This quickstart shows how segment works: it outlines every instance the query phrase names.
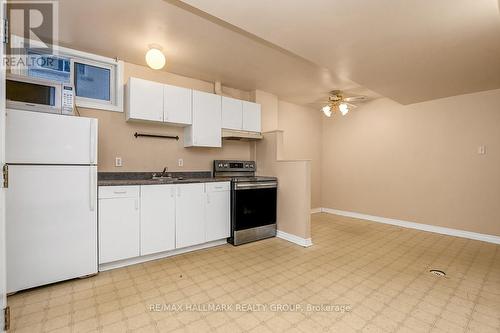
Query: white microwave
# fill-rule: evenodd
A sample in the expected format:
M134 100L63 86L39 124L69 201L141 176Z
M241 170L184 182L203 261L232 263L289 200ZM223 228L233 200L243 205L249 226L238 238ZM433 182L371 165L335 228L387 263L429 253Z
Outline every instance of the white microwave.
M16 75L8 74L6 80L6 106L7 108L68 115L73 115L74 101L74 91L73 86L64 83L39 79Z

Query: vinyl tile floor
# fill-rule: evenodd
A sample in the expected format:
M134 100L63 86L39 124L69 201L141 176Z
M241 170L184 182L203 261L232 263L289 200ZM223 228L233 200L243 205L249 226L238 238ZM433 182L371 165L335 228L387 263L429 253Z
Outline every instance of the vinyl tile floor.
M312 237L314 246L303 248L281 239L275 238L236 247L226 245L100 273L92 278L73 280L17 293L7 298L11 309L11 331L20 332L304 332L500 332L500 246L483 242L446 236L327 214L314 214L312 218ZM431 268L446 272L445 278L431 274Z

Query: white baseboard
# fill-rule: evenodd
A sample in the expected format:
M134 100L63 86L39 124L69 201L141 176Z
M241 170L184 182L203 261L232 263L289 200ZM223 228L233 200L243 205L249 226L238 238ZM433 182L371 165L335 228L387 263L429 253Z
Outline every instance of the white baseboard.
M437 226L412 222L376 216L358 213L327 208L321 208L321 212L360 219L403 227L406 228L410 228L424 231L436 233L452 236L477 240L496 244L500 244L500 236L484 234L468 231Z
M195 251L212 247L222 245L227 243L227 239L222 239L220 240L213 241L206 243L192 246L184 248L176 249L169 251L131 258L108 263L100 264L99 267L99 271L104 271L136 264L143 263L148 261L160 259L189 252Z
M312 242L311 238L306 239L278 230L277 233L276 237L283 239L301 246L304 247L309 247L313 245Z
M322 212L322 208L312 208L311 210L311 214L320 213Z

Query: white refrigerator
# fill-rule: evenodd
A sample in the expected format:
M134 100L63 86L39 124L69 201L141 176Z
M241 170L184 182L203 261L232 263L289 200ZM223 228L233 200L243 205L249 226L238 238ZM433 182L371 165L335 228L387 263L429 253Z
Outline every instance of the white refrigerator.
M6 125L6 160L8 168L8 181L6 193L7 282L7 292L10 293L25 289L97 273L98 268L97 227L97 120L93 119L17 110L7 110Z

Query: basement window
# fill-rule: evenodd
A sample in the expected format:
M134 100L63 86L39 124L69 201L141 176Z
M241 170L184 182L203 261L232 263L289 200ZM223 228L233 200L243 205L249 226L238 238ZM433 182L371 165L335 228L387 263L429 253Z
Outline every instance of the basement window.
M77 107L97 109L112 111L123 112L123 62L110 58L66 48L53 46L57 49L57 54L45 54L26 49L26 54L31 65L12 73L41 79L73 84L75 92L75 103ZM21 40L16 43L23 43L23 40Z
M69 83L71 74L70 68L71 64L69 58L60 57L32 52L33 51L28 51L28 56L31 60L29 61L30 65L28 68L28 76L41 79Z
M80 61L75 61L74 63L73 80L76 94L81 100L85 99L86 101L112 103L114 92L112 88L111 83L113 80L112 76L114 75L112 66L105 66L97 64L84 63Z

